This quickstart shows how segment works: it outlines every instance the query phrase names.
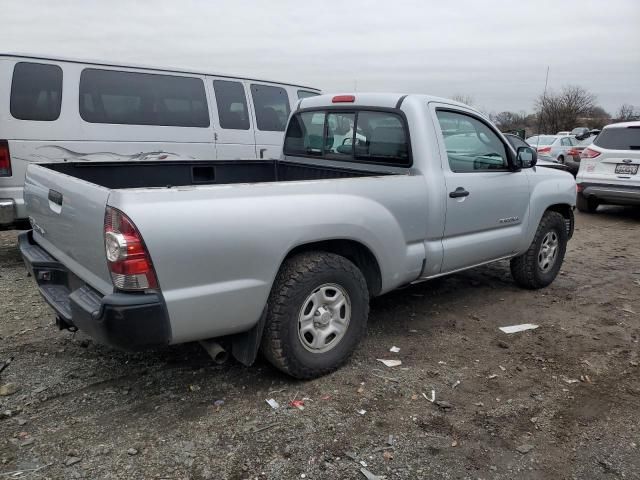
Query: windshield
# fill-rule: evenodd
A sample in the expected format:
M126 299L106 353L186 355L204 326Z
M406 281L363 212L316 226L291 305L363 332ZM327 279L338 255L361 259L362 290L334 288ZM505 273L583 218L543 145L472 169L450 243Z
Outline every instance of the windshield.
M541 136L533 136L526 139L526 142L530 145L536 146L537 145L551 145L556 139L556 137L551 135L543 135Z
M595 145L603 148L617 150L640 150L640 127L615 128L606 128L599 134L594 142Z

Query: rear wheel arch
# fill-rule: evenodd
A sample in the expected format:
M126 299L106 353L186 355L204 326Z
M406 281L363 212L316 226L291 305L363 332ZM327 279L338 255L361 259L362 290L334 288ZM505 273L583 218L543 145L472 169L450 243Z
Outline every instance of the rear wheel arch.
M376 256L367 246L360 242L348 239L329 239L298 245L290 250L281 262L280 267L291 257L303 252L312 251L322 251L342 256L352 262L362 273L366 281L370 297L376 296L382 290L382 275L379 263Z

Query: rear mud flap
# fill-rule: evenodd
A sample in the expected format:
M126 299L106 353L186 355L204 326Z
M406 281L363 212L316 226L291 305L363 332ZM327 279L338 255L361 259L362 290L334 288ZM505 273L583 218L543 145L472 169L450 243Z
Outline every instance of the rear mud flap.
M263 331L265 325L267 313L266 305L258 322L253 328L246 332L234 335L231 337L231 352L234 358L245 366L250 366L255 362L260 345Z

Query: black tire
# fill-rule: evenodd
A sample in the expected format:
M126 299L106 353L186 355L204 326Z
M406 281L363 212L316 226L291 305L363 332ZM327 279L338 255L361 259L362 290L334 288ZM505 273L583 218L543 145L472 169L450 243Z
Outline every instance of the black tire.
M512 276L516 284L524 288L531 289L536 289L543 288L551 284L556 277L561 267L565 255L568 238L566 222L564 217L559 213L551 211L547 211L540 222L533 240L528 250L521 255L512 259L510 264ZM554 263L548 267L546 271L540 266L539 257L541 250L542 242L550 232L554 232L558 242L557 251Z
M561 155L558 157L558 161L562 164L566 163L565 162L564 156L562 155Z
M339 255L323 252L305 252L287 259L282 266L275 280L268 302L268 313L260 350L268 361L283 372L300 379L308 379L327 374L336 369L348 359L365 333L369 309L369 295L365 278L359 269L349 260ZM334 284L340 286L348 296L351 312L349 323L341 339L330 350L323 352L312 352L305 347L299 333L299 317L309 295L324 284Z
M576 206L579 211L585 213L595 213L599 205L599 201L594 197L585 197L582 193L578 193L576 199Z

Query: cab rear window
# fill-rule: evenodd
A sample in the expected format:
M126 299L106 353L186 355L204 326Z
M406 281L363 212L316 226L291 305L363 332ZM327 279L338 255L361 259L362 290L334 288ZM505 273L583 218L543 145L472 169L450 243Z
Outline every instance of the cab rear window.
M316 110L301 112L293 116L289 124L285 137L284 155L322 158L330 160L342 160L401 166L410 166L409 142L404 119L398 114L394 112L361 110L349 111Z
M611 128L603 129L601 133L598 135L593 143L602 148L616 150L640 150L640 125L639 127Z

